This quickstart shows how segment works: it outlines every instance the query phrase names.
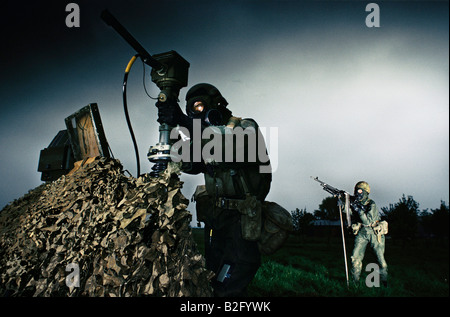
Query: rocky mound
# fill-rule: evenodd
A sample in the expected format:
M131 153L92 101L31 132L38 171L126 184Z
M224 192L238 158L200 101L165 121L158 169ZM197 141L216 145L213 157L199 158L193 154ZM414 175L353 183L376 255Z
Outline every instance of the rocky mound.
M176 169L172 164L160 179L151 179L146 176L136 178L124 176L122 164L117 160L98 157L94 162L83 166L73 174L64 176L49 184L43 184L4 208L0 213L0 296L178 296L212 296L212 291L209 285L212 273L204 268L204 258L198 251L189 226L191 215L186 209L188 201L180 191L182 184L176 176Z

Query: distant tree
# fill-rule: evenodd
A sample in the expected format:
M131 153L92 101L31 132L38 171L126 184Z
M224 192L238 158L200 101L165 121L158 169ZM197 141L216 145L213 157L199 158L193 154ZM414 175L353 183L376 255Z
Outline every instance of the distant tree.
M431 210L430 223L429 221L431 232L433 233L439 238L449 237L449 206L446 205L444 201L441 201L440 208Z
M302 216L303 210L299 210L297 207L294 211L291 211L291 213L293 224L294 231L300 231L300 221Z
M319 205L319 209L314 211L314 215L317 219L324 220L339 220L339 208L337 203L338 199L338 198L331 196L328 197L324 199L323 199L321 204Z
M306 208L304 209L299 210L297 207L294 211L291 211L291 213L293 221L294 231L298 232L303 233L305 232L307 227L311 225L311 221L315 220L315 219L314 215L306 211Z
M404 194L397 204L390 204L389 208L385 207L381 208L385 215L389 224L389 231L390 235L394 238L406 239L414 237L417 231L419 217L418 213L419 209L419 204L414 200L412 196L407 196L407 199Z
M431 221L432 223L432 214L428 209L424 209L423 211L419 213L419 223L421 224L423 231L423 233L428 234L426 235L433 233L432 230L433 232Z

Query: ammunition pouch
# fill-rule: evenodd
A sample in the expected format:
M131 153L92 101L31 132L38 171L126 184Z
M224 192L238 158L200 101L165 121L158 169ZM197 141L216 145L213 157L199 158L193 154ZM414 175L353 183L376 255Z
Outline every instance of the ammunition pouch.
M268 255L272 254L282 247L288 237L289 233L293 230L292 216L288 211L276 203L274 202L264 201L262 204L262 210L263 222L261 230L261 236L258 242L259 251L263 254Z
M353 235L355 235L355 237L358 233L362 225L362 223L355 223L351 225L351 227Z
M257 200L255 196L248 194L245 200L221 198L216 202L216 206L227 209L237 209L241 214L241 231L243 239L251 241L257 241L259 251L263 254L268 255L272 254L282 247L293 228L292 217L288 211L276 203L267 201L261 202ZM237 205L237 208L232 207Z
M375 226L373 226L374 233L376 234L378 242L381 243L382 241L382 235L384 235L388 233L388 222L386 221L380 221L382 222L378 222Z
M241 200L238 205L238 210L241 214L241 231L243 239L251 241L258 241L261 237L261 233L262 213L261 202L257 200L255 196L248 194L245 200Z
M196 190L191 200L196 202L196 207L197 221L201 222L205 222L206 218L206 215L211 208L212 199L210 197L207 192L206 187L205 185L200 185L196 187Z
M376 226L373 227L374 233L377 235L384 235L388 233L388 222L386 221L380 221L382 222L378 222Z

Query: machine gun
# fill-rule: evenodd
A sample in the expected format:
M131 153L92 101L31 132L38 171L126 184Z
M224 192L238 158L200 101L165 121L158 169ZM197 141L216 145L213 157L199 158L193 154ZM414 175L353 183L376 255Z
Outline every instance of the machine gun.
M152 67L151 75L151 79L157 86L160 90L158 97L159 102L163 103L171 99L177 101L180 89L187 86L189 63L175 51L171 51L151 56L142 46L120 23L109 11L105 10L101 13L101 17L107 25L111 26L128 44L132 46L137 53L130 61L126 69L125 73L123 89L124 93L124 105L128 126L134 143L138 168L138 178L140 173L138 152L136 143L129 119L126 104L126 84L128 73L137 57L140 57L144 63ZM148 158L150 162L155 163L150 174L153 177L158 177L160 173L166 169L169 161L171 160L170 151L171 147L170 138L171 127L165 123L161 123L159 129L159 141L155 146L151 146L148 153Z
M347 192L334 187L318 179L318 177L313 178L311 175L312 179L318 182L322 186L325 191L331 194L339 199L344 198L345 200L344 209L346 214L347 226L348 227L352 226L351 225L351 216L350 205L352 198L352 196Z
M313 178L311 175L311 177L312 179L320 183L320 184L323 188L326 191L334 196L339 197L344 194L344 196L346 192L344 190L340 190L334 187L319 180L318 177Z

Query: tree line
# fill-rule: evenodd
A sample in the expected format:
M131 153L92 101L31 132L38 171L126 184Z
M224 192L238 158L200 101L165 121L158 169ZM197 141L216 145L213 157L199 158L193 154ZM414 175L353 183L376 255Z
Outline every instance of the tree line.
M413 196L405 196L404 193L397 203L379 209L382 220L386 220L389 225L389 234L392 238L399 239L408 239L418 237L444 238L449 237L449 206L443 201L440 202L440 207L435 209L427 210L429 209L419 210L419 203L414 200ZM337 202L338 198L334 197L328 197L323 199L318 209L311 213L306 211L306 209L300 209L296 208L291 214L293 219L294 231L298 233L304 233L313 226L313 220L329 220L334 221L340 219L339 214L339 208Z

